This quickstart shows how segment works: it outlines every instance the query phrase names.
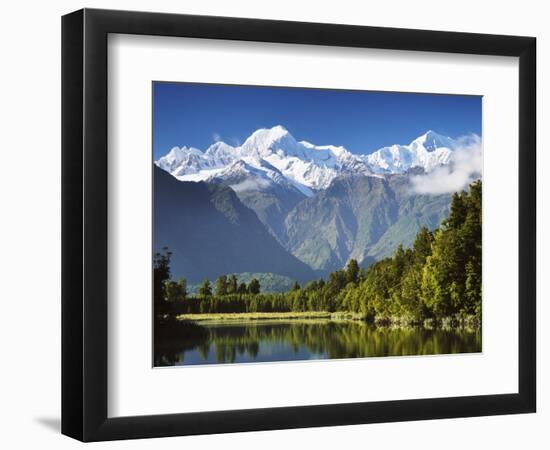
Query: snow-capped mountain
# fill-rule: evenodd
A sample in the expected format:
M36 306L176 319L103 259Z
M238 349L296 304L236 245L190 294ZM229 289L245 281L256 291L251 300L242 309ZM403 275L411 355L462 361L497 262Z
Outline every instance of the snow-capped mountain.
M435 167L449 163L452 153L459 145L459 141L439 134L431 130L406 145L392 145L388 147L384 147L370 154L363 157L375 173L387 173L392 174L399 173L403 173L412 168L417 167L423 168L426 173L432 171Z
M292 258L282 261L288 266L294 257L322 275L342 267L353 257L364 265L392 254L397 244L411 246L420 227L436 228L447 215L451 196L438 178L434 192L431 177L447 178L454 183L480 160L480 138L475 135L454 139L429 131L406 145L392 145L364 155L354 154L342 147L298 141L282 126L254 131L240 147L217 141L204 151L191 147L175 147L155 163L155 182L172 184L155 201L160 205L168 205L169 215L177 214L180 220L169 233L169 239L162 244L176 249L185 238L186 252L174 253L174 267L193 261L192 267L198 267L204 262L204 273L196 274L197 280L212 275L206 268L217 267L223 262L215 253L193 251L194 239L187 239L189 233L202 229L196 225L201 220L208 222L220 213L227 219L225 224L218 225L221 233L238 233L229 239L221 239L219 246L234 241L247 242L249 234L253 233L254 242L271 241L255 227L240 223L241 212L252 211L269 233ZM205 207L197 210L201 215L214 206L211 217L187 224L196 219L195 214L188 214L187 204L203 191ZM261 256L241 271L257 271L258 260L271 258L262 245L254 245L254 251L246 257ZM181 204L171 192L180 192L185 193ZM446 177L445 173L454 170L454 176ZM166 171L183 183L166 176ZM236 247L230 245L225 251L230 252ZM188 274L191 269L187 268L180 273ZM433 170L443 165L445 170ZM206 181L208 185L193 182Z
M305 141L298 142L283 126L276 126L270 129L258 129L240 147L234 147L222 142L215 143L204 152L188 147L175 147L166 155L156 161L157 166L167 171L181 181L208 181L237 178L242 182L242 177L246 172L257 179L270 183L289 185L310 197L315 191L327 188L338 175L350 172L367 175L374 175L368 165L360 156L352 154L343 147L331 146L318 146ZM243 188L228 182L231 187ZM262 187L261 181L256 187Z
M407 145L393 145L382 148L368 155L356 155L342 147L331 145L315 145L306 141L297 141L282 125L267 129L258 129L240 146L235 147L218 141L203 152L193 147L173 147L167 155L156 161L156 165L182 181L196 181L223 182L238 191L267 189L274 184L296 190L309 197L317 191L325 189L339 176L348 174L374 176L404 173L413 168L421 168L427 173L439 166L447 164L452 160L451 155L458 147L470 144L480 137L473 135L455 140L430 130Z

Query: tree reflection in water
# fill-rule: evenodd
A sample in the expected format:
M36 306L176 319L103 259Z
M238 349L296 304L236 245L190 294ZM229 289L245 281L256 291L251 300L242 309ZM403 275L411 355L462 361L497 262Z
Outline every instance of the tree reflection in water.
M481 351L481 332L477 330L375 327L362 322L344 322L304 320L300 321L258 321L242 323L222 323L202 325L207 331L204 336L180 339L173 337L169 339L158 339L155 343L155 366L166 366L186 364L203 364L266 361L283 361L309 359L331 359L369 357L469 353Z

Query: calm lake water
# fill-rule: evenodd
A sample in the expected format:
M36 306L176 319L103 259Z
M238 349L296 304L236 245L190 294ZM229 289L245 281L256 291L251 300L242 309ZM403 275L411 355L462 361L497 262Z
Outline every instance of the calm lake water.
M368 357L445 354L454 353L472 353L481 351L481 332L461 330L431 330L423 328L402 328L374 327L361 322L341 322L310 320L300 321L257 321L242 323L215 323L201 324L206 330L203 337L190 339L180 339L174 338L164 342L157 342L155 350L155 366L190 365L328 359Z

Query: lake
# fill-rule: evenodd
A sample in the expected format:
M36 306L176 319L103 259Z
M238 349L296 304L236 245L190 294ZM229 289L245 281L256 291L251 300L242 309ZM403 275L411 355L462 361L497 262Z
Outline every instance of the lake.
M237 322L200 323L205 329L204 336L191 339L182 339L174 338L156 343L154 357L156 366L192 365L329 359L441 354L481 352L481 330L449 330L418 328L401 328L377 327L358 321L300 320L257 320L259 321Z

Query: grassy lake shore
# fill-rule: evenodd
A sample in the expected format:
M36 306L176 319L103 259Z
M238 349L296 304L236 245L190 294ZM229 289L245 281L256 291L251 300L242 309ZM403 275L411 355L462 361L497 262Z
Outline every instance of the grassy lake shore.
M215 322L281 320L319 320L342 321L367 321L366 317L360 313L340 311L336 312L318 311L309 311L305 312L259 312L237 313L207 313L185 314L176 315L177 320L184 322ZM412 326L420 326L428 329L433 328L453 329L462 328L479 329L481 326L481 320L473 316L457 317L447 317L440 319L427 319L422 322L417 322L409 318L393 316L380 320L376 320L372 323L377 326L386 327L408 328Z
M243 313L215 313L193 314L183 314L176 316L180 320L188 320L197 322L208 321L231 321L254 320L277 320L300 319L331 319L333 313L327 312L321 312L313 311L311 312L265 312Z

